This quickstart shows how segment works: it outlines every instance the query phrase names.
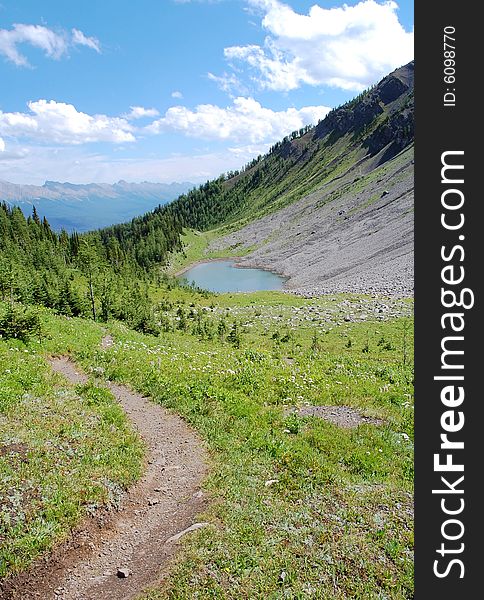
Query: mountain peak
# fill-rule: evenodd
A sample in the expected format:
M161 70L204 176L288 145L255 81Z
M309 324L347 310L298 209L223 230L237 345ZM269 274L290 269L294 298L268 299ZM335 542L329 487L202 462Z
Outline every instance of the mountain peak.
M374 124L376 118L381 115L386 117L364 144L373 155L394 139L393 149L394 155L413 141L413 98L414 76L414 61L411 62L397 69L382 79L378 84L362 93L353 100L331 111L314 129L314 139L319 139L329 135L333 141L346 134L351 132L355 135Z

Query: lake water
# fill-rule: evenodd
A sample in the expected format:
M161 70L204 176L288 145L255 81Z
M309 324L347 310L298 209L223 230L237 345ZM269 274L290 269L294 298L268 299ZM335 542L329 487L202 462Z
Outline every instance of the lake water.
M180 277L194 283L197 286L215 292L248 292L266 290L277 290L282 289L285 279L279 275L259 269L251 268L238 268L234 266L234 261L230 260L224 261L214 261L198 264L183 273Z

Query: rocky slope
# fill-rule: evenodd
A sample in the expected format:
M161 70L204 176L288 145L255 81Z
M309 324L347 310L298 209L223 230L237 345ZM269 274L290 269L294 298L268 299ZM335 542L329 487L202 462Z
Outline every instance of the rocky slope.
M376 292L391 295L411 295L413 290L413 62L392 73L364 96L330 113L326 119L304 137L293 142L284 150L287 156L297 156L300 169L307 169L310 161L319 160L318 169L322 172L334 172L296 200L251 222L242 228L212 242L210 251L253 249L240 262L240 266L256 266L278 272L288 277L287 287L309 295L328 292ZM312 148L342 148L333 164L324 162ZM304 158L310 149L315 158Z

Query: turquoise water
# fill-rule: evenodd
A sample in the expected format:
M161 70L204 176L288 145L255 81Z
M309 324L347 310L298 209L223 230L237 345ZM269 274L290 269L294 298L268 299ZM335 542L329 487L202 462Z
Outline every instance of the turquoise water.
M185 279L189 282L193 282L197 286L215 292L248 292L264 290L277 290L282 289L285 279L279 275L259 269L249 268L238 268L234 266L234 261L230 260L224 261L214 261L195 265L179 277Z

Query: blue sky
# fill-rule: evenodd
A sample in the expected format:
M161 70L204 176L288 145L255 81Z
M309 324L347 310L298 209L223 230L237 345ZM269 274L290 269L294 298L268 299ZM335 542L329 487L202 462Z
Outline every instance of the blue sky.
M329 109L348 99L413 57L413 2L311 0L142 0L132 3L118 1L1 0L0 11L0 178L18 183L42 184L46 179L79 183L127 181L201 181L242 165L289 132L323 117Z

